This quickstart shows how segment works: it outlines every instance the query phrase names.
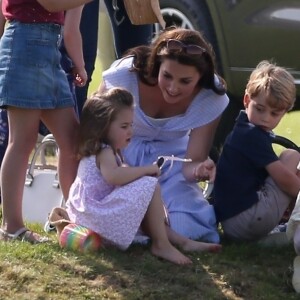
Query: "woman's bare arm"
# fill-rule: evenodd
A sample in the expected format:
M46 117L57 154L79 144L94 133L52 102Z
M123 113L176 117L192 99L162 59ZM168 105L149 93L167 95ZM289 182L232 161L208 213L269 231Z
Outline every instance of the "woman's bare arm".
M190 181L208 180L213 182L215 178L215 166L212 160L208 158L213 142L216 130L220 120L220 117L210 123L200 127L196 128L191 131L187 150L186 157L192 159L192 162L183 164L183 174L186 179Z

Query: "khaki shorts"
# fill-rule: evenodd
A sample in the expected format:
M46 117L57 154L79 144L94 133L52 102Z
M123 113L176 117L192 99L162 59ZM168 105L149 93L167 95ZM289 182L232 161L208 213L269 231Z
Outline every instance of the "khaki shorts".
M253 206L239 214L221 223L222 225L225 236L235 240L257 240L265 236L278 225L292 198L279 189L271 177L267 177L265 184L259 192L258 190L258 195L259 201ZM299 211L300 209L300 202L299 204Z

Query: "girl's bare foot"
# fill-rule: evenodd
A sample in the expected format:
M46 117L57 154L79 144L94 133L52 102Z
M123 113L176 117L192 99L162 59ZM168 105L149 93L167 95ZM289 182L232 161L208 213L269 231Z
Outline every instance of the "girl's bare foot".
M151 249L151 253L156 256L162 258L171 262L179 265L183 265L192 264L192 262L188 257L184 255L178 250L170 244L165 244L160 246L156 244L152 244Z
M197 251L200 252L208 252L217 253L221 251L222 247L220 244L210 243L201 242L192 240L191 239L187 239L181 246L184 251L191 252Z

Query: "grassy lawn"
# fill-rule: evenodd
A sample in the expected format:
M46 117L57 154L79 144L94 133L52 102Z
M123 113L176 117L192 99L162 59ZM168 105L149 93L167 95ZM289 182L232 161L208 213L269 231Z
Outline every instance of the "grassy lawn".
M277 134L285 137L291 140L298 145L300 145L300 130L299 132L300 124L300 112L298 111L296 112L290 112L285 115L280 123L274 131Z
M13 242L0 242L0 299L28 299L32 300L53 299L57 300L64 299L154 299L201 299L247 299L251 300L268 299L272 300L291 299L299 299L299 295L295 293L291 285L293 259L295 255L292 245L280 247L264 247L255 243L246 243L238 244L226 241L222 238L223 250L220 254L198 253L192 253L188 254L194 265L184 267L175 265L158 259L150 254L149 247L145 246L134 245L125 253L114 249L103 249L97 253L91 254L83 254L66 250L59 247L55 233L49 233L52 243L34 246L17 241ZM299 144L299 113L289 113L277 129L276 133L286 136ZM30 228L42 232L41 225L29 224Z
M47 244L34 246L17 241L13 242L0 242L0 299L43 300L53 299L57 300L64 299L123 299L127 300L160 299L166 300L171 299L202 299L215 300L230 299L234 300L241 299L257 300L264 299L277 300L286 299L300 299L291 286L292 265L295 254L292 245L280 247L264 247L255 243L246 243L238 244L229 242L222 239L223 250L220 254L198 253L192 253L188 254L193 261L193 265L184 267L174 265L151 256L148 246L133 245L128 251L123 252L113 249L103 249L93 254L83 254L66 250L59 247L55 233L48 233L52 241ZM298 113L288 113L276 130L276 133L291 139L296 143L300 144L299 126L300 118ZM99 60L89 92L96 91L100 81ZM41 226L34 224L27 224L30 228L42 232Z
M1 299L104 299L214 299L271 299L298 299L291 286L292 264L294 256L293 246L277 247L263 247L256 244L235 244L223 241L223 251L219 254L197 253L188 254L194 262L192 266L177 266L153 257L150 253L148 247L135 245L124 253L114 249L105 249L93 254L82 254L61 249L58 244L54 233L51 233L52 242L48 244L32 246L27 243L15 242L0 242L0 270L1 274L0 289ZM41 227L30 225L38 231Z

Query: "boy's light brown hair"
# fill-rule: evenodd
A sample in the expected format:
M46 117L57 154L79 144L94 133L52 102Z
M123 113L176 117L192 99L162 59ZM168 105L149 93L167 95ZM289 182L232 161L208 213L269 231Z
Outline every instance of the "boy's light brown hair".
M265 94L267 101L268 105L275 108L288 111L292 109L296 99L296 88L293 76L284 68L276 65L267 61L263 61L258 64L256 68L251 74L248 82L246 88L246 92L252 99L258 95L262 92Z

